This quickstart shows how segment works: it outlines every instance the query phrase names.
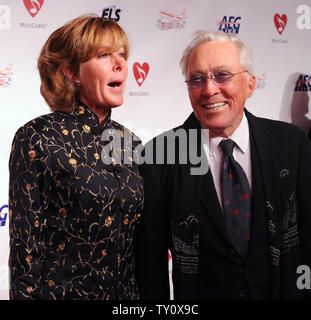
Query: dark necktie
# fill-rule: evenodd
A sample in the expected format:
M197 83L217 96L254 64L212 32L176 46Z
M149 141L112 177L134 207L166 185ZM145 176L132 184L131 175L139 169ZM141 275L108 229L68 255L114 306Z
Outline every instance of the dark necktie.
M237 251L242 257L246 257L247 253L250 234L251 199L251 192L247 177L243 169L234 159L232 154L235 143L229 139L223 139L219 144L223 152L223 156L221 180L222 200L224 213L227 229L233 245Z

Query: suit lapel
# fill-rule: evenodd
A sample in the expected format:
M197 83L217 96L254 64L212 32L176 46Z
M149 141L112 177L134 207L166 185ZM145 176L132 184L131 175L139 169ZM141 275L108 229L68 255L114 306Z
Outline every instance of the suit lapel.
M264 195L264 202L270 201L270 199L278 199L278 191L280 187L277 183L278 180L276 176L277 170L274 162L273 153L276 151L272 141L273 137L268 137L267 133L263 127L261 126L261 122L257 120L258 119L246 110L245 109L245 113L248 119L249 126L250 130L250 137L251 135L253 140L252 144L253 150L256 149L257 153L258 163L261 172L263 185ZM256 166L252 166L252 170L256 170ZM265 203L265 206L270 204L269 203ZM253 158L252 161L253 164Z
M252 262L256 264L256 258L262 253L255 249L257 249L266 246L267 236L267 220L265 207L265 203L264 190L262 180L262 172L257 149L254 142L254 138L252 132L250 132L250 148L251 152L252 174L252 199L251 220L250 241L248 254L247 259Z

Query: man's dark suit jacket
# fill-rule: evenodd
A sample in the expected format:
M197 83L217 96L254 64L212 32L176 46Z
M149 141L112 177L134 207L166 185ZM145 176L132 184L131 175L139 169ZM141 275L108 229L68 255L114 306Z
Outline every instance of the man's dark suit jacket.
M139 232L137 250L138 277L141 299L169 299L168 248L171 252L173 260L173 273L174 299L299 299L309 294L310 290L298 290L296 283L298 277L297 270L298 265L311 265L311 144L303 130L286 123L256 117L245 110L250 130L250 135L253 183L251 239L247 258L243 259L234 251L225 228L224 217L219 203L210 171L203 175L190 175L192 165L189 160L186 164L141 164L141 172L144 178L145 194L145 206ZM183 128L189 133L190 129L200 129L200 125L193 112L183 125L172 130ZM155 152L156 137L146 145L153 147ZM174 144L168 142L167 148L177 147L177 138ZM202 162L207 160L201 148Z

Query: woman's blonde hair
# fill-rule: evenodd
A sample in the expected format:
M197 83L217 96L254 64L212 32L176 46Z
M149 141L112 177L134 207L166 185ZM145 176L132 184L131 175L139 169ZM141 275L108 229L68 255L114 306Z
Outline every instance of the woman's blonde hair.
M79 74L80 64L94 57L101 50L108 54L116 51L123 46L124 50L124 56L127 60L129 52L129 43L128 38L125 32L115 21L102 18L96 15L85 15L72 20L52 33L42 48L38 61L38 68L41 80L41 93L47 103L53 111L59 110L67 112L71 112L76 107L78 96L77 85L65 76L63 70L69 67L74 76ZM106 45L102 48L103 40Z

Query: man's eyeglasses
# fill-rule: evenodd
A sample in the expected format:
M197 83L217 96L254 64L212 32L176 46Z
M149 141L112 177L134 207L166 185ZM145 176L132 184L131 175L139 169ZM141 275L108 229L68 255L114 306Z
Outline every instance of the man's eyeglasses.
M225 71L218 71L214 73L209 74L209 76L203 75L193 75L188 79L185 81L187 84L189 88L199 88L205 85L208 77L211 79L216 86L220 86L226 83L231 80L234 76L241 73L247 72L249 71L244 70L244 71L233 73Z

